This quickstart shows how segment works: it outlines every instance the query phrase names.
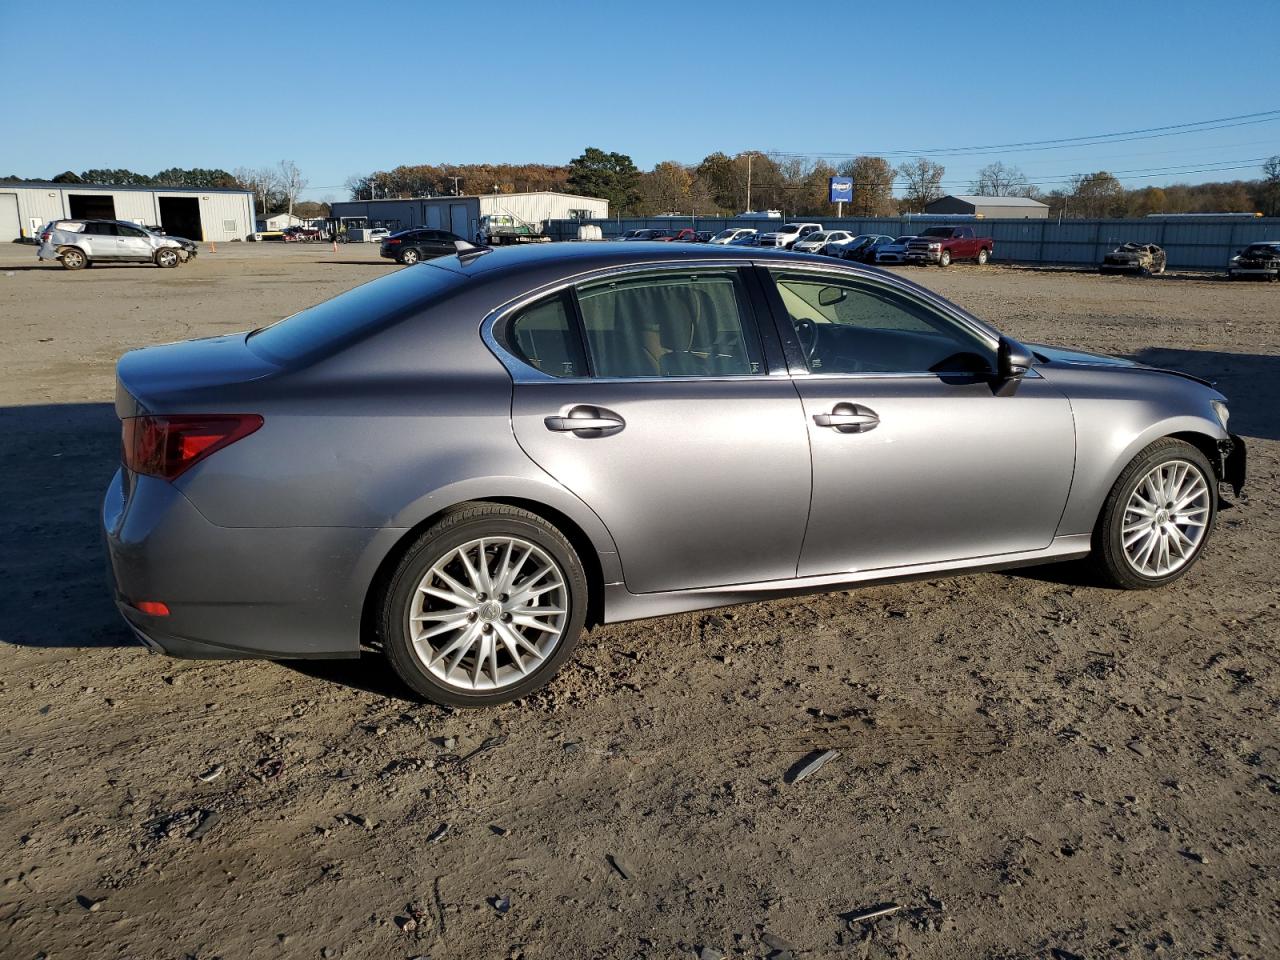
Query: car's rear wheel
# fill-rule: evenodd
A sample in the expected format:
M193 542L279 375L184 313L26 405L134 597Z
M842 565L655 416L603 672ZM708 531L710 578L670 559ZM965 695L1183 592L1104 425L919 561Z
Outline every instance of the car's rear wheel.
M509 505L480 502L447 513L409 547L383 593L378 633L393 669L414 691L435 702L456 706L483 706L514 700L544 685L570 656L585 622L588 586L583 566L573 546L558 529L534 513Z
M979 265L986 265L989 259L989 252L983 247L978 254L977 261Z
M945 249L940 252L938 263L940 267L946 267L950 265L952 261L952 259L950 251Z
M412 265L418 263L420 258L419 253L415 248L406 248L399 254L399 262L405 265Z
M76 270L84 268L88 263L88 259L82 251L76 248L69 248L62 251L60 258L63 267L68 270Z
M174 249L170 248L162 248L156 252L154 259L156 264L163 268L171 268L176 267L180 261L179 253Z
M1093 535L1093 562L1100 575L1110 584L1127 589L1142 589L1161 586L1182 576L1195 564L1212 530L1217 510L1216 481L1212 466L1201 451L1189 443L1172 438L1164 438L1143 449L1123 471L1110 492Z

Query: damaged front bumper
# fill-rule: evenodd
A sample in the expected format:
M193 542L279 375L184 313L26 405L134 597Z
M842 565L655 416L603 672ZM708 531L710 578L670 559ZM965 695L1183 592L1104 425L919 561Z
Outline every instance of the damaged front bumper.
M1214 466L1218 481L1229 484L1237 498L1242 494L1246 480L1247 468L1247 451L1243 438L1233 434L1227 439L1217 441L1218 456Z

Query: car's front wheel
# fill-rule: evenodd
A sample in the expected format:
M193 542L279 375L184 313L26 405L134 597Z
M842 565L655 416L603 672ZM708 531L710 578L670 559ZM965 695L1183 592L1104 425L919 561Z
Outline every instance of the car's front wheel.
M945 249L940 252L938 263L940 267L946 267L950 265L952 261L952 259L950 251Z
M504 504L477 502L447 513L409 547L382 595L378 634L394 671L416 692L431 701L456 706L485 706L516 699L544 685L570 656L585 623L588 587L583 565L569 540L551 524L532 512Z
M156 264L163 268L172 268L178 266L180 259L178 252L172 248L162 248L155 253L154 258Z
M1110 584L1127 589L1142 589L1161 586L1184 575L1198 558L1215 524L1217 504L1216 479L1207 457L1192 444L1172 438L1162 438L1141 451L1122 472L1110 492L1093 534L1093 562L1100 575Z

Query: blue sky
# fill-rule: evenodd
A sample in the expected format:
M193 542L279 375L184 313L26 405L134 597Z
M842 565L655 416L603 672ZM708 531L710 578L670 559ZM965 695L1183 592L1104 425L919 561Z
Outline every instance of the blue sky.
M1213 3L894 3L756 2L408 3L269 2L87 4L63 18L36 4L0 0L0 38L11 64L1 108L0 173L48 177L65 169L260 166L292 158L311 181L307 196L341 198L346 177L407 162L566 162L588 145L629 154L644 169L665 158L695 163L710 151L775 150L806 154L946 148L1091 135L1280 109L1275 84L1280 3L1262 0L1243 14ZM961 191L978 166L1002 158L1039 182L1081 171L1111 169L1129 186L1258 176L1260 162L1215 174L1155 171L1248 161L1280 153L1280 118L1225 129L1123 143L945 156L947 190Z

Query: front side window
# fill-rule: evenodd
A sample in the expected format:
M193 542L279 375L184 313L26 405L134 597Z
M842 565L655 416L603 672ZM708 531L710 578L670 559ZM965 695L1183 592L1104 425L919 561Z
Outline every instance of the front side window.
M750 320L745 292L738 272L710 270L614 279L580 286L576 293L596 377L606 378L751 376L762 373L759 339Z
M588 376L580 338L571 320L570 306L565 294L558 294L552 298L527 307L514 317L507 331L507 346L519 359L543 373L559 378Z
M127 237L144 238L148 235L139 228L122 225L118 225L119 235Z
M994 351L982 337L924 303L877 284L831 277L775 275L776 287L798 338L810 373L841 374L885 373L902 374L945 373L986 373L994 369Z

